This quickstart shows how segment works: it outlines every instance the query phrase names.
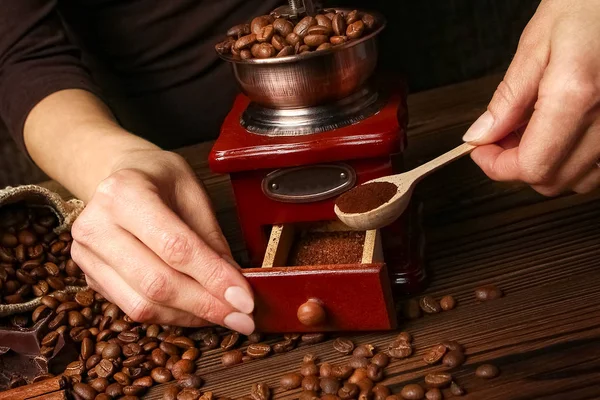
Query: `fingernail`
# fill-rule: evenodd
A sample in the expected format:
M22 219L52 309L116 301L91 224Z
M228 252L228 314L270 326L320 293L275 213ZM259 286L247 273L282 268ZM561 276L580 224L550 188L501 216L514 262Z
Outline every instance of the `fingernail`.
M229 304L238 310L246 314L252 313L254 306L254 301L248 292L244 289L240 287L236 286L231 286L224 292L224 297Z
M463 137L463 141L468 142L473 142L479 140L484 137L487 132L491 129L494 123L494 119L492 115L489 111L487 111L479 117L471 126L467 131Z
M251 317L245 314L238 312L233 312L224 317L224 324L229 328L235 331L246 335L250 335L254 332L255 326L254 322Z

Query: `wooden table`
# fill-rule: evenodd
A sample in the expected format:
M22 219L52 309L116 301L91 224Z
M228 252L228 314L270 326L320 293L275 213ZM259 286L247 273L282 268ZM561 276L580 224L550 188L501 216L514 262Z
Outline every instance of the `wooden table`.
M401 323L401 329L412 333L417 350L412 358L391 363L385 383L398 392L406 383L423 382L424 374L437 368L425 365L421 358L427 349L445 339L457 340L466 347L467 363L454 374L467 391L466 399L598 399L600 393L600 193L544 198L523 185L500 183L489 181L468 157L434 174L421 183L418 190L425 200L426 254L431 283L425 293L438 297L450 293L459 301L456 310ZM468 126L484 109L501 77L494 76L410 96L409 103L410 116L409 147L406 156L407 167L413 167L436 156L460 143L460 138ZM282 373L296 371L307 347L225 370L220 363L220 351L209 352L201 359L199 372L207 380L207 390L234 398L248 394L252 383L263 381L276 388ZM210 193L225 233L234 251L238 254L244 250L236 219L232 193L226 176L213 175L208 169L206 159L211 143L185 148L179 151L192 165ZM494 282L506 293L505 298L477 305L473 292L477 285ZM475 367L484 362L491 362L502 368L501 376L485 383L473 375ZM357 334L351 338L356 342L385 347L397 333ZM336 354L329 341L309 348L325 361L339 362L346 358ZM276 389L275 398L290 399L297 397L298 391L284 392ZM147 399L161 399L162 386L150 390ZM49 182L44 185L62 191L56 184Z

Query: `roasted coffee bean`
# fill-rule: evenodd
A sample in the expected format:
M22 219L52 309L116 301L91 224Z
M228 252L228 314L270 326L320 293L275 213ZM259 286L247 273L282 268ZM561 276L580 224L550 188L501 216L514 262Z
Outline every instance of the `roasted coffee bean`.
M458 384L456 382L452 382L450 388L450 393L454 396L461 396L465 394L466 393L464 389Z
M430 400L443 400L443 395L439 388L434 388L429 390L425 393L425 399Z
M15 254L13 259L11 255L11 260L7 261L10 262L16 258L16 260L22 263L26 260L26 250L25 245L21 244L19 244L15 249Z
M275 56L277 52L276 51L274 47L269 43L260 43L260 44L253 46L251 50L253 56L257 58L262 59L269 58Z
M403 340L396 340L389 345L387 352L390 357L400 359L409 357L413 353L413 349L412 344L408 342Z
M111 400L111 397L109 396L105 393L99 393L95 398L95 400Z
M69 326L74 327L80 327L85 325L86 324L86 320L82 314L78 311L69 311L68 314L68 320Z
M355 384L347 383L347 382L343 384L343 385L338 391L338 397L343 400L347 400L356 398L358 395L360 390L358 386Z
M124 386L123 389L123 394L126 396L139 396L145 393L147 389L146 387L142 386L132 385L128 385L130 386Z
M14 295L9 295L4 297L4 299L5 303L10 304L18 304L23 303L24 300L20 294L12 294Z
M16 259L15 257L9 249L2 247L0 247L0 261L7 263L13 263Z
M326 362L325 362L321 364L319 371L319 376L322 377L328 377L332 376L332 366L330 363Z
M99 377L108 378L113 375L115 371L115 367L113 363L109 360L107 359L103 359L98 363L94 369Z
M52 331L43 337L41 342L42 346L54 346L59 338L59 334L55 331Z
M162 349L158 348L152 350L151 357L152 362L157 366L159 366L164 367L169 357Z
M66 247L66 243L61 241L57 241L53 243L52 243L50 247L50 253L57 256L57 255L61 254L62 250Z
M332 376L339 379L346 379L350 377L354 371L354 369L348 365L337 365L332 368Z
M42 346L39 351L40 355L45 356L43 357L48 357L52 355L54 351L54 346Z
M38 297L46 295L50 292L50 288L47 282L42 280L37 283L37 284L33 286L32 290L35 297Z
M275 32L273 25L267 25L260 29L260 30L258 34L256 34L256 38L259 43L261 43L270 42Z
M420 385L416 384L410 384L405 386L404 386L400 393L403 398L407 400L418 400L423 399L425 394L423 389Z
M314 375L316 376L318 374L319 370L317 366L314 362L303 362L300 368L300 373L304 376L310 376Z
M324 43L318 46L316 50L318 51L331 49L334 46L331 43L327 42L328 43Z
M147 353L150 352L159 347L159 343L157 342L149 342L143 345L143 351Z
M499 298L503 297L503 293L496 285L490 284L491 285L486 285L476 289L475 294L476 300L482 302L491 300L495 300Z
M159 326L155 324L153 324L149 326L146 331L146 336L152 338L156 338L161 331Z
M306 36L304 41L307 45L306 38L307 37L311 35L320 35L325 36L325 40L322 42L328 42L331 30L332 29L321 25L314 25L309 28Z
M294 27L292 23L288 20L283 18L278 18L273 22L273 26L276 32L284 38L288 35L293 32Z
M18 269L16 272L16 276L17 280L23 284L27 284L32 285L36 283L37 282L34 278L30 273L22 269Z
M114 383L109 385L106 389L105 393L111 397L114 398L118 398L123 395L123 386L117 383Z
M238 364L240 364L242 361L243 354L241 350L235 349L224 353L221 359L223 365L227 367L232 366Z
M425 376L425 382L429 387L436 388L440 388L447 387L452 382L452 378L451 374L443 372L433 372L435 373L430 373Z
M328 394L337 394L337 393L341 387L341 384L339 380L335 378L327 377L321 377L320 380L320 387L323 393Z
M52 312L49 308L44 305L40 305L33 311L32 316L32 322L36 323L39 320L46 317L47 316Z
M331 35L332 29L332 20L322 14L319 14L315 16L315 20L316 20L318 26L325 27L327 30L327 35Z
M306 333L301 336L301 342L304 344L310 345L320 343L324 341L326 337L324 333Z
M442 297L440 301L440 307L445 311L451 310L455 308L456 304L455 298L449 295L448 295L443 297Z
M272 346L272 349L274 353L281 353L288 352L294 349L296 345L294 341L292 340L284 340L284 341L276 343Z
M289 56L294 54L294 48L291 46L286 46L275 56L278 57L284 57Z
M297 373L289 373L284 375L283 375L280 380L280 386L285 390L289 390L299 388L302 383L303 377L301 374Z
M97 378L90 381L89 384L93 389L100 393L105 392L106 389L109 385L110 384L108 379L104 378Z
M67 321L67 313L65 312L61 312L56 315L48 324L48 328L52 330L55 329L60 326L65 324Z
M279 52L280 51L285 47L287 46L287 42L285 40L282 36L275 34L271 40L271 43L275 50Z
M335 46L338 45L340 45L346 43L348 40L348 38L349 37L340 35L341 36L332 36L330 39L330 43Z
M153 380L150 376L147 376L139 378L135 380L134 380L132 384L135 386L139 386L147 388L151 388L154 383Z
M349 383L357 384L362 380L368 378L367 369L365 368L356 368L353 373L348 380Z
M318 357L313 353L306 353L303 357L303 363L315 363L318 361Z
M0 245L4 247L10 248L14 248L15 247L19 244L19 240L16 235L6 232L1 235L0 236Z
M81 345L81 349L80 353L83 360L86 360L94 354L94 349L95 345L92 339L90 338L86 338L82 340Z
M195 365L193 361L189 360L181 359L174 364L171 371L172 374L175 379L180 379L183 375L192 373L195 369Z
M96 343L95 352L97 354L103 355L102 354L102 353L104 349L108 344L108 342L103 341L99 341Z
M284 38L289 45L294 46L302 41L302 38L298 35L295 33L293 32L289 34Z
M372 363L368 365L367 370L367 377L371 380L375 382L380 382L383 378L383 368L381 368L377 365Z
M122 320L116 320L112 322L109 328L112 331L118 333L129 330L130 328L130 324L124 320L120 319Z
M38 265L31 269L30 273L33 278L37 280L46 279L49 275L45 268L39 265L40 264L36 264L34 265ZM24 264L21 268L26 269Z
M386 400L386 399L391 393L390 389L386 386L381 384L378 384L373 387L372 391L374 396L374 400Z
M186 373L179 378L177 384L180 388L196 388L196 389L200 388L203 384L204 383L201 377L197 375L189 373Z
M333 348L338 352L345 355L352 353L355 347L354 343L350 340L346 338L338 338L334 340L333 344Z
M84 400L94 400L96 396L98 393L94 388L89 385L85 383L77 383L73 385L73 392Z
M258 34L262 28L274 22L274 18L272 16L268 15L264 15L256 17L251 21L250 27L250 30L252 34Z
M23 284L16 292L15 294L19 295L23 298L29 298L32 292L32 286L29 284Z
M202 394L200 390L191 388L186 388L179 392L177 396L177 400L198 400Z
M425 313L430 314L438 313L442 310L439 304L433 297L429 296L424 296L424 297L420 299L420 303L419 303L421 308Z
M181 360L180 356L176 355L173 355L168 359L166 364L165 365L165 366L167 369L172 370L173 366L180 360Z
M306 52L310 52L310 47L307 45L301 45L298 50L298 54L301 54Z
M249 24L241 24L231 27L227 32L227 36L238 38L242 36L247 35L251 33Z
M137 343L126 343L122 348L122 350L123 356L128 358L134 356L140 355L142 352L142 347ZM166 356L165 358L165 364L166 362Z
M171 343L178 347L185 350L191 348L193 348L195 345L194 341L184 336L176 336Z
M367 378L364 378L357 382L356 383L360 390L361 394L365 394L369 395L372 393L372 389L374 386L374 382Z
M225 336L220 345L221 349L226 350L226 351L231 349L237 345L239 341L240 337L239 333L235 332L233 332Z
M302 380L301 385L303 389L303 390L310 391L319 391L320 389L320 382L319 378L315 375L308 375L310 376L305 376Z
M443 361L442 361L445 366L449 368L456 368L462 365L465 361L465 356L463 352L456 350L454 350L449 352L443 357Z
M53 310L55 310L60 306L60 302L55 298L51 296L43 296L40 300L42 304Z
M124 367L136 367L140 365L146 360L146 356L142 354L136 356L132 356L126 359L122 363Z
M373 357L375 348L373 345L369 344L363 344L365 345L360 345L355 348L352 354L355 356L360 357L364 357L369 358Z
M112 343L108 343L104 348L102 352L102 357L105 359L114 359L118 358L121 354L121 348L118 344Z
M112 303L105 303L106 305L103 311L104 316L106 316L112 318L112 320L118 320L121 316L121 311L118 306Z
M124 373L128 376L133 379L136 379L143 376L147 371L143 368L139 367L124 367L122 370L123 374Z
M68 364L66 368L65 367L64 375L66 376L81 375L85 370L85 366L83 362L78 360L79 361L74 361Z
M380 367L380 368L384 368L388 366L390 359L389 361L389 356L384 353L378 353L371 358L370 362Z
M85 368L88 370L90 370L94 368L102 359L101 355L96 354L92 354L86 361L85 364Z
M377 21L375 17L373 15L369 14L364 14L361 19L364 25L366 30L372 30L376 27Z
M346 34L347 25L345 20L343 16L340 14L335 14L332 21L332 27L333 33L337 36L342 36Z
M263 343L254 343L249 345L246 351L247 355L253 358L265 358L271 351L271 346L267 344Z
M445 346L441 344L435 346L426 353L423 358L426 363L432 365L437 363L443 358L447 351L447 350L446 346Z
M203 344L202 349L207 349L209 350L218 348L220 343L220 339L218 335L213 333L211 333L203 337Z
M199 349L192 347L185 351L181 356L182 360L183 359L194 361L198 359L200 357L201 353Z
M18 242L26 246L30 246L34 245L37 241L37 239L36 235L32 232L24 229L24 230L19 231L17 236L18 238ZM16 247L16 245L14 246L8 246L11 247Z
M52 276L49 276L46 280L46 281L51 288L55 290L62 290L66 287L64 283L60 278Z
M138 342L140 338L140 334L134 331L125 331L118 334L117 337L121 342L126 343L131 343Z
M113 377L114 381L118 383L123 386L127 386L131 385L132 380L131 379L128 375L122 372L116 372Z
M168 386L163 393L163 400L177 400L177 396L181 390L176 386Z
M446 341L443 341L441 344L445 346L449 351L457 351L464 352L464 350L463 346L458 343L458 342L450 340Z
M60 274L60 270L58 266L54 263L50 262L46 262L44 265L44 268L49 276L52 276L56 277ZM56 306L57 307L60 303L57 303Z
M316 19L314 17L310 16L306 16L301 20L297 23L293 30L294 34L295 33L302 38L308 33L308 29L312 26L316 25L317 23Z
M365 368L368 366L369 362L366 358L367 357L352 356L354 357L351 357L348 363L349 366L355 369L360 368Z
M317 393L316 391L306 390L304 390L300 395L298 399L299 400L319 400L320 398Z
M477 377L487 379L491 379L496 377L500 374L500 370L495 365L489 364L482 364L476 369L475 373Z
M252 385L252 388L250 393L250 397L254 400L269 400L271 397L271 393L270 389L266 383L256 383Z
M167 354L171 356L180 354L179 353L178 347L173 344L169 343L165 343L164 341L160 343L159 348Z

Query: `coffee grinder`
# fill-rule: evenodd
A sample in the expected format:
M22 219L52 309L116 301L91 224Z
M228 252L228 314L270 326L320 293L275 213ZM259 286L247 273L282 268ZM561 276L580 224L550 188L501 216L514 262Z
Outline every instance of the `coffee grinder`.
M363 182L402 171L402 154L407 144L407 117L406 94L402 83L374 77L378 56L377 38L387 23L382 15L371 13L377 18L378 28L360 39L326 50L277 58L243 60L229 56L222 56L231 66L242 93L238 95L209 156L210 169L216 173L229 174L248 256L243 272L253 289L256 302L255 321L260 332L354 331L394 329L398 324L393 297L418 292L425 279L422 257L422 241L419 226L419 206L415 204L396 222L380 230L366 232L362 261L355 264L288 266L286 256L299 232L314 223L315 229L344 230L334 214L334 200L344 192ZM279 8L274 12L300 18L313 7L293 0L289 7Z

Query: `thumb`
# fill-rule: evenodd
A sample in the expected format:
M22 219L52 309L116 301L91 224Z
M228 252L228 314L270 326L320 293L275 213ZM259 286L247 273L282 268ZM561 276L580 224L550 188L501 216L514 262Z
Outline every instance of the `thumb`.
M476 145L481 145L494 143L506 137L511 133L524 125L533 111L534 106L538 96L538 90L547 62L519 48L504 78L497 88L485 112L472 124L463 137L463 141Z

